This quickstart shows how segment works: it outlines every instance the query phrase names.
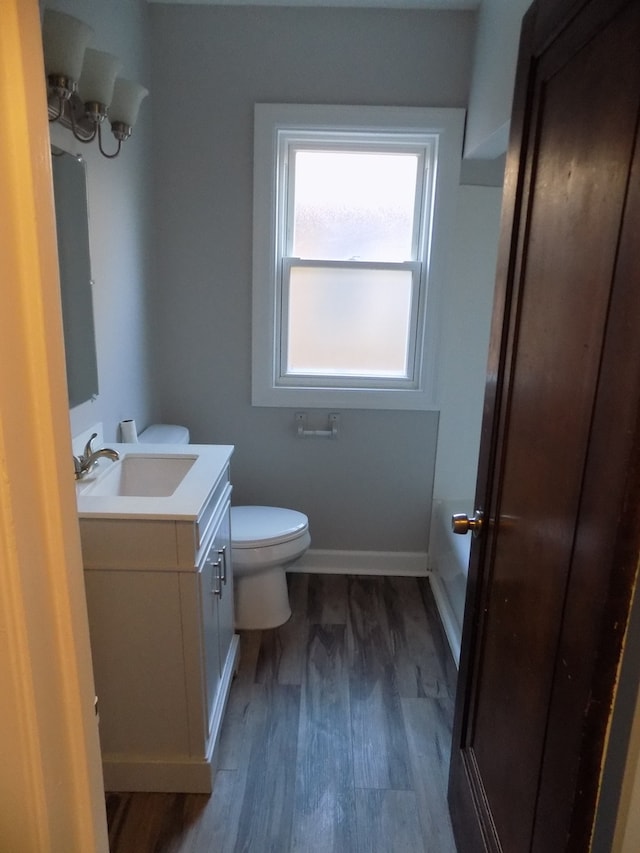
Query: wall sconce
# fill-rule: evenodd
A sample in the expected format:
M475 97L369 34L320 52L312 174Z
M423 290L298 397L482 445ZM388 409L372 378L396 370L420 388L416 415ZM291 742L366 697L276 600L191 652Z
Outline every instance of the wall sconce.
M81 21L66 14L46 8L43 20L43 41L45 69L47 81L49 122L57 121L71 130L78 141L89 143L97 137L100 151L107 158L115 158L120 151L122 142L130 136L142 101L149 91L137 83L117 76L121 66L120 59L109 54L86 47L93 36L93 30ZM102 144L102 123L108 116L111 126L111 130L118 143L117 150L111 154L106 153Z

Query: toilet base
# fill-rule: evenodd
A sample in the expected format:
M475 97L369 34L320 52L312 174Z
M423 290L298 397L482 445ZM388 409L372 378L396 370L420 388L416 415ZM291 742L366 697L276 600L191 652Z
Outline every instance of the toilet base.
M245 574L242 570L234 572L235 618L235 628L243 630L263 630L278 627L288 621L291 615L285 571L283 565L277 565L256 572L251 570Z

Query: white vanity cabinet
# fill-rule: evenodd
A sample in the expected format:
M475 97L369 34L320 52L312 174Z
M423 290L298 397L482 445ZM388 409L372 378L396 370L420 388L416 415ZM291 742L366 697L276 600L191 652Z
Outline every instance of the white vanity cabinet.
M195 731L202 728L207 742L214 738L220 726L224 709L223 698L226 699L225 682L229 674L225 670L230 652L237 644L237 639L234 635L233 577L231 561L230 520L230 505L227 497L213 526L212 536L205 546L206 555L199 566L197 574L182 578L181 597L186 605L183 622L183 631L195 627L196 631L191 641L202 649L202 684L204 701L202 718L197 712L192 722ZM190 613L199 614L199 619L189 619Z
M201 499L192 519L187 513L170 512L132 507L121 506L117 512L80 512L80 520L91 643L100 722L105 790L210 792L215 773L216 751L224 710L238 656L238 639L234 632L233 576L230 535L230 486L227 459L205 499Z

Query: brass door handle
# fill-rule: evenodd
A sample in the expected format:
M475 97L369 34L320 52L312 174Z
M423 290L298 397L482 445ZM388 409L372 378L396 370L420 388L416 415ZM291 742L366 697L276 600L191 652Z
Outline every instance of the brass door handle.
M479 536L483 525L483 513L479 510L475 510L474 515L470 518L464 513L457 513L452 515L451 523L453 533L463 535L471 531L474 537Z

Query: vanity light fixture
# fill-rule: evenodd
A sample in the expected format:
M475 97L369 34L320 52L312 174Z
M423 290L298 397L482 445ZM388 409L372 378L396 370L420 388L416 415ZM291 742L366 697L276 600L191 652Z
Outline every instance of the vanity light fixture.
M79 141L87 143L97 138L101 155L111 159L119 154L122 142L130 136L142 101L149 91L137 83L117 76L121 66L120 60L112 55L87 47L94 33L88 25L69 15L46 8L43 20L43 45L48 97L49 122L58 122L70 129ZM105 152L102 143L102 123L108 116L111 126L111 130L118 143L117 151L110 154Z

